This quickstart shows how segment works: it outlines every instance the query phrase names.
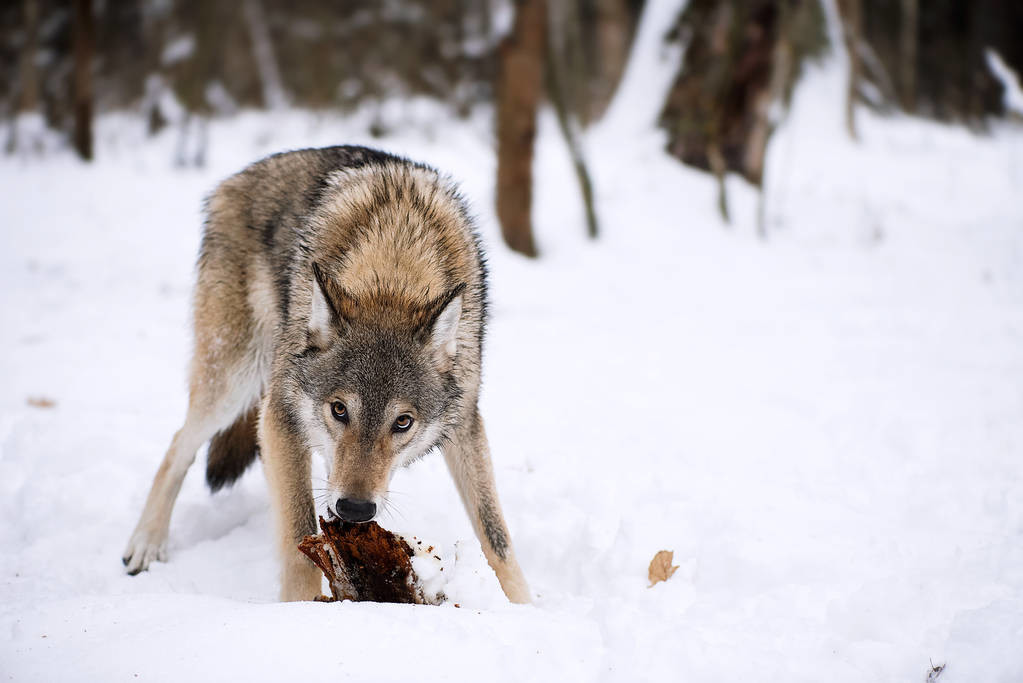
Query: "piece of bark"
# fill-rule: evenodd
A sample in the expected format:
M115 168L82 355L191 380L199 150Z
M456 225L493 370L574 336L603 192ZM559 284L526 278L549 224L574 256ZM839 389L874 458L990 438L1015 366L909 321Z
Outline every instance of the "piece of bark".
M442 595L433 600L427 597L412 566L413 549L405 540L384 529L374 522L355 524L336 521L327 522L320 517L321 534L304 538L297 548L315 563L327 577L334 600L366 601L415 604L439 604L443 599Z

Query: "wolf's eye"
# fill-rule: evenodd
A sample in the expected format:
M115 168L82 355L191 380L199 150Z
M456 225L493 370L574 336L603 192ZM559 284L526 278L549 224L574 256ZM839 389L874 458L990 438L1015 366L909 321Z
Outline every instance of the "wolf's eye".
M331 403L331 412L333 417L339 421L348 424L348 414L346 406L341 401L335 401Z
M412 425L414 420L410 415L404 414L398 417L395 421L393 427L393 432L406 432Z

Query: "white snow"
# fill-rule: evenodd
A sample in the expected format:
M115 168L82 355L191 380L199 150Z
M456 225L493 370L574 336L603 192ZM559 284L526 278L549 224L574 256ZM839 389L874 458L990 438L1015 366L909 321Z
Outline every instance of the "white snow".
M440 545L419 538L413 535L406 535L402 537L407 542L414 552L411 563L421 589L428 603L437 603L447 599L446 588L448 581L456 577L455 567L458 560L458 553L450 554Z
M371 115L251 114L211 123L208 169L174 168L175 130L145 141L139 120L110 116L99 121L97 162L85 166L62 151L38 160L0 157L0 303L0 676L3 680L490 681L923 681L933 664L947 664L941 682L1023 680L1023 220L1023 132L1001 125L988 137L908 118L859 117L861 144L847 142L842 129L839 69L809 72L769 153L768 242L755 238L755 194L741 181L728 181L735 225L724 227L716 216L714 181L663 155L660 135L615 135L605 128L589 144L604 235L588 243L575 183L551 114L541 117L535 221L544 259L533 262L511 254L500 243L492 209L494 162L488 116L455 122L425 105L404 112L412 122L380 141L365 134ZM201 456L186 480L171 525L169 560L134 578L124 575L119 559L163 452L185 411L189 297L203 197L218 180L264 154L288 148L351 142L378 145L434 164L460 179L478 214L490 256L494 305L486 353L483 401L502 502L536 604L509 606L483 557L439 456L398 473L386 527L443 545L448 603L439 607L362 604L278 604L266 485L258 465L234 488L210 498L203 485ZM648 588L647 564L659 549L673 550L680 569L669 581ZM56 400L50 409L27 405L30 396Z
M60 148L61 144L60 136L47 127L43 113L31 111L16 114L0 133L0 139L7 153L16 157L31 158L51 153Z

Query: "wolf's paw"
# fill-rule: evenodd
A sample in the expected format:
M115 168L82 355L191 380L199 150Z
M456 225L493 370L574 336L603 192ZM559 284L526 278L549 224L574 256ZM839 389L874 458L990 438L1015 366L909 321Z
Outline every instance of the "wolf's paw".
M287 558L282 570L280 598L281 602L307 601L314 600L322 594L322 583L323 575L320 570L304 557L295 552Z
M128 574L135 575L147 569L152 561L166 561L166 533L156 533L143 529L137 529L131 537L123 555L122 560Z

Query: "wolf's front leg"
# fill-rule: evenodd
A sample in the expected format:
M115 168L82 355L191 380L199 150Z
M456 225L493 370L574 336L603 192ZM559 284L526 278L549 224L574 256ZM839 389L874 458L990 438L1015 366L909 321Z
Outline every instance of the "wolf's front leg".
M316 533L317 526L311 488L310 453L298 426L281 402L268 395L264 402L259 437L265 472L267 477L277 536L281 563L281 579L280 600L285 601L311 600L321 595L321 572L296 548L304 536Z
M531 598L528 586L515 557L510 536L501 511L494 480L489 448L481 416L475 408L469 418L458 427L452 439L443 448L445 459L482 547L485 557L496 574L502 588L509 600L516 603L530 603Z

